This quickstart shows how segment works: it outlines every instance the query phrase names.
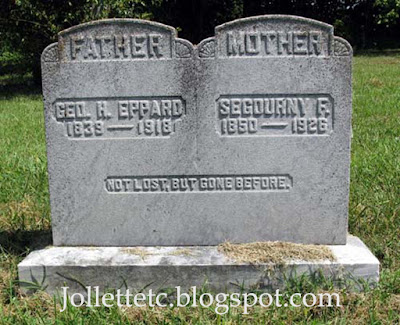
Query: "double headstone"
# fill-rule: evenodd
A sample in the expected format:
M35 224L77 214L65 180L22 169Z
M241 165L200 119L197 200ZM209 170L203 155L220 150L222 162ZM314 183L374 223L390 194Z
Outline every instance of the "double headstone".
M333 26L300 17L276 15L246 18L218 26L215 35L194 46L188 41L178 38L175 29L158 23L129 19L102 20L77 26L60 32L58 42L47 47L42 56L43 87L53 239L56 246L148 246L216 245L222 242L286 241L309 244L346 245L349 186L352 81L351 76L352 49L346 41L333 35Z

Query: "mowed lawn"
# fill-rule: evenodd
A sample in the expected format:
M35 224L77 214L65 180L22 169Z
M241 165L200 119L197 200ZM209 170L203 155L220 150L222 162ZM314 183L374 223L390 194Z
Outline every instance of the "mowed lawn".
M304 323L361 324L400 323L400 56L361 56L354 59L353 131L351 177L351 191L349 211L349 231L362 239L379 259L381 263L381 280L378 287L360 294L340 290L342 308L305 307L295 308L253 308L248 315L242 315L240 309L233 309L226 315L217 315L213 308L129 308L125 309L111 308L70 308L63 313L59 312L60 306L58 301L40 291L29 297L22 296L18 290L16 265L31 250L50 241L50 216L47 183L46 158L42 99L38 89L28 86L9 85L20 81L16 78L0 76L0 323L20 324L85 323L102 324L131 322L146 323L192 323L201 324L228 323ZM312 284L306 278L290 284L287 294L295 292L335 292L331 283L322 281Z

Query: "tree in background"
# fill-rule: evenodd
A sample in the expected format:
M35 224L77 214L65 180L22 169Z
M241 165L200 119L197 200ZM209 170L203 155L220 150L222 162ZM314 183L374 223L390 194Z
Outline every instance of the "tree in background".
M51 43L56 41L58 32L71 26L86 22L93 20L115 17L125 17L147 19L153 18L151 12L155 11L156 7L161 5L162 0L152 0L148 1L134 0L72 0L68 1L58 0L49 1L31 0L21 0L11 1L3 0L0 5L0 39L2 40L0 46L0 55L6 53L12 52L17 59L15 65L32 71L34 75L34 80L40 81L40 55L44 48ZM2 69L6 70L4 64Z
M93 20L107 18L138 18L155 20L173 26L178 29L180 36L196 43L207 37L214 35L214 26L239 18L264 14L286 14L297 15L315 19L334 25L336 34L349 40L355 49L389 47L398 47L400 43L400 0L92 0L41 0L0 0L0 74L9 72L11 68L14 72L18 66L22 71L33 71L36 80L40 80L40 54L45 47L56 40L58 32L71 26Z
M374 5L372 10L374 14L374 23L378 32L377 34L381 35L380 41L380 45L384 47L392 47L397 46L400 38L400 0L375 0Z

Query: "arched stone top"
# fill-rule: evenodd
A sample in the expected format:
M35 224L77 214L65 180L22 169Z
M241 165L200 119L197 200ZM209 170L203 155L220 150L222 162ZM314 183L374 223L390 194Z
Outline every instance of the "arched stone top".
M217 46L217 57L237 57L298 56L325 57L333 55L333 26L328 24L311 19L296 16L286 15L263 15L235 20L216 27L215 31Z
M109 19L94 21L69 28L58 33L58 54L56 42L44 51L42 56L43 62L98 61L160 60L173 59L187 59L196 56L202 59L216 58L289 57L293 56L308 57L352 56L352 49L349 43L333 34L333 26L311 19L288 15L264 15L235 20L215 27L215 36L203 40L196 46L184 39L178 38L176 28L155 22L137 19Z
M352 55L353 51L351 46L349 42L344 39L340 37L336 37L335 35L334 42L334 52L335 56L348 56Z
M42 53L41 58L42 61L45 62L58 62L58 43L53 43L49 45L48 45Z
M152 30L158 30L171 33L175 37L177 36L177 32L175 28L164 24L152 21L140 19L120 18L116 18L114 19L105 19L93 21L77 25L64 30L58 33L58 37L65 37L65 36L93 29L97 29L105 27L118 25L122 27L133 28L142 29L140 28L146 27Z
M260 16L255 16L244 18L239 19L229 22L223 24L215 27L215 31L216 35L223 32L227 30L235 29L243 27L247 25L253 25L258 23L263 24L268 23L272 25L293 24L300 24L304 26L308 26L329 32L329 33L333 33L333 26L326 23L322 22L312 19L298 16L290 15L258 15Z
M102 61L123 60L170 59L174 57L174 41L177 37L177 33L175 28L163 24L145 20L135 19L107 19L87 23L72 27L63 31L58 34L58 41L61 61Z
M175 40L175 56L178 58L191 58L193 54L194 47L192 43L187 40L178 38L176 39Z
M198 54L200 58L214 58L216 53L216 44L214 36L209 38L205 39L198 44L197 48Z

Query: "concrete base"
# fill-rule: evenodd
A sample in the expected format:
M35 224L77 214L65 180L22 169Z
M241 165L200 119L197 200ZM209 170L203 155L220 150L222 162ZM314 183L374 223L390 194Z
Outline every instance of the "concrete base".
M219 252L216 246L176 247L50 247L30 253L18 266L19 278L23 290L28 293L37 286L52 294L61 291L61 286L69 286L69 292L86 293L85 286L99 286L101 291L128 287L132 290L173 288L179 285L184 291L193 286L203 286L206 282L209 289L221 292L227 291L236 292L242 288L246 290L259 289L265 291L284 288L288 281L302 275L314 277L322 273L325 277L334 281L337 286L350 285L353 290L360 290L364 281L372 285L376 284L379 278L379 262L359 238L350 235L346 245L329 246L336 257L336 261L289 261L283 266L268 264L259 265L239 264Z

